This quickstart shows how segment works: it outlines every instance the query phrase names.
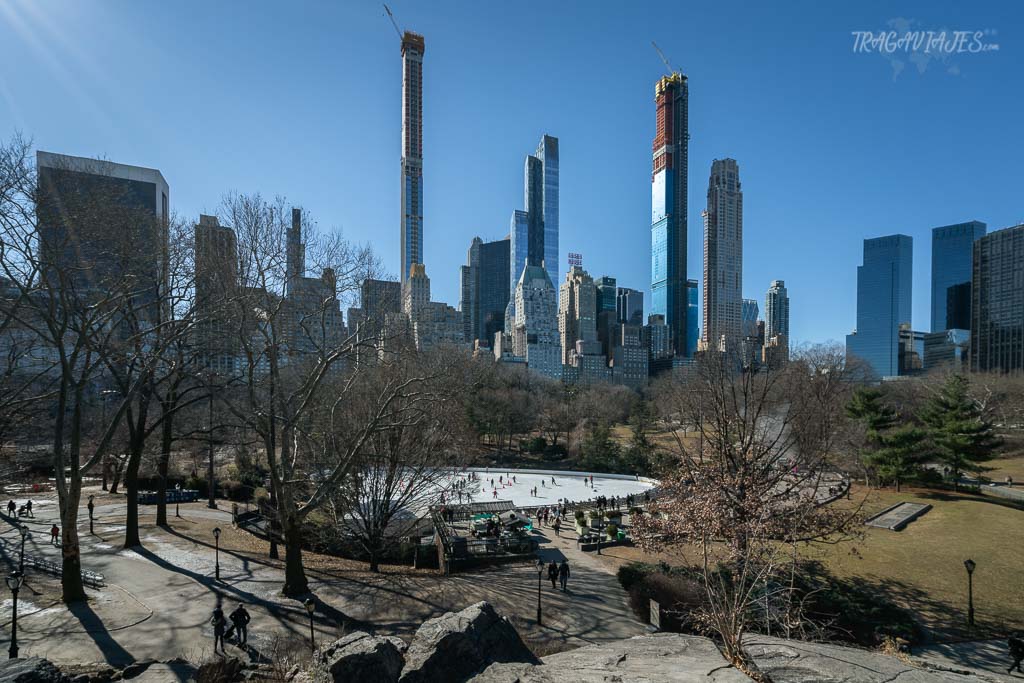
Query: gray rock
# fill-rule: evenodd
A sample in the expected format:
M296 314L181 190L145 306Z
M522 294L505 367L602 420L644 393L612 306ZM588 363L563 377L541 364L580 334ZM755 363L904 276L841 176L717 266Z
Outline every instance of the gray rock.
M500 616L489 603L479 602L457 613L449 613L424 622L417 631L405 657L405 665L400 680L404 683L459 683L467 680L496 662L536 664L540 662L526 646L515 629L508 620Z
M374 636L358 630L320 649L316 653L312 674L313 683L345 683L353 681L378 681L382 683L393 683L398 680L402 670L405 645L399 638ZM293 680L299 676L298 672Z
M767 673L778 683L882 683L898 679L899 683L967 683L990 680L982 671L965 675L916 666L908 661L876 652L829 644L787 640L757 635L745 639L745 648L760 668Z
M620 681L632 683L653 683L657 682L690 683L749 683L749 678L728 665L713 642L705 638L690 637L677 634L654 634L598 645L592 645L544 657L541 666L518 664L494 664L471 680L475 683L603 683L610 681Z
M0 661L0 682L7 683L67 683L70 679L48 660L38 657L32 657L23 659L9 659Z

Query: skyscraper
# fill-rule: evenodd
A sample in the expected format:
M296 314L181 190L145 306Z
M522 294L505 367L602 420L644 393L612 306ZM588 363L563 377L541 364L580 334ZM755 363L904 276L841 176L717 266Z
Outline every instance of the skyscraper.
M602 276L594 281L597 290L596 305L597 312L615 312L617 308L616 300L617 296L617 282L616 278L608 276Z
M697 349L700 336L699 317L699 282L695 279L687 279L685 288L687 309L686 332L687 348L693 350Z
M977 372L994 371L1017 374L1024 372L1024 270L1024 224L985 235L975 242L973 252L970 357L971 370Z
M631 325L642 326L644 318L643 313L644 309L643 302L643 292L635 289L621 287L617 289L616 298L616 310L618 322Z
M857 272L857 322L855 331L846 338L847 360L856 358L866 363L868 372L878 377L898 376L899 372L899 325L911 323L913 241L910 236L899 234L864 240L863 261Z
M401 168L402 176L401 199L401 271L400 276L402 283L409 277L411 264L423 263L423 221L422 136L422 68L425 43L423 35L406 31L401 42L401 52L403 60L402 131L402 151Z
M687 269L687 223L688 107L688 89L686 77L679 72L659 79L655 88L656 116L656 134L653 142L652 197L652 290L651 313L664 316L670 332L671 342L677 355L690 357L695 349L688 344L687 329L688 309L686 295Z
M135 279L133 287L141 301L158 301L167 282L169 187L159 170L85 158L38 151L36 157L38 180L37 215L40 253L46 268L60 269L81 295L88 296L89 291L102 293L119 286L127 275Z
M229 308L230 303L238 289L238 267L236 234L232 228L220 225L217 216L200 215L199 223L195 225L195 315L198 346L203 358L203 366L221 374L229 374L233 371L238 342Z
M286 234L286 277L285 288L286 294L290 293L298 279L305 277L305 245L302 238L302 209L293 207L291 225Z
M759 316L759 309L757 301L752 299L742 299L742 326L741 333L744 338L757 336L757 323Z
M590 275L579 266L572 265L559 289L559 302L558 321L562 350L562 362L567 365L574 364L574 358L578 353L592 355L600 353L597 334L598 289ZM584 346L583 350L577 350L577 342L582 342Z
M558 323L558 300L549 275L543 267L528 265L524 269L515 290L515 306L516 310L515 325L511 335L514 355L525 360L530 370L553 379L562 379L562 369Z
M971 281L973 243L986 234L986 224L978 221L970 221L965 223L933 228L932 234L931 295L931 332L940 332L957 327L947 320L947 292L950 287Z
M493 344L495 333L504 330L504 316L510 297L509 279L510 265L510 238L485 243L479 237L475 237L467 255L467 265L461 267L461 286L462 292L461 307L465 340L470 343L479 341L488 346Z
M765 337L769 339L782 335L788 342L789 336L789 299L784 280L773 280L767 292L765 302Z
M726 351L734 352L742 334L742 233L743 201L738 166L734 159L713 160L707 196L707 208L703 211L704 225L704 288L703 339L711 349L716 349L724 338Z
M527 156L524 165L524 197L525 211L514 210L510 224L511 252L510 290L514 291L526 266L543 266L551 278L552 288L557 290L559 218L559 158L557 138L544 134L541 139L535 154ZM506 323L515 317L515 299L513 295L506 312Z

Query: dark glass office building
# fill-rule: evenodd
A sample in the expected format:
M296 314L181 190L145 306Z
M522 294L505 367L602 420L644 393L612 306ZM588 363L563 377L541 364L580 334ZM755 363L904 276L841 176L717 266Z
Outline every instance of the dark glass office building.
M495 333L504 330L505 311L509 301L510 238L486 243L476 236L473 241L467 255L467 265L461 267L461 303L464 337L467 342L481 341L485 345L493 345Z
M986 234L986 224L978 221L970 221L965 223L933 228L932 234L931 297L931 332L939 332L949 329L965 329L947 320L947 293L950 287L971 282L972 250L975 241Z
M863 241L863 263L857 270L857 311L855 331L846 338L847 359L858 359L866 364L868 374L877 377L899 376L900 360L900 325L911 323L913 239L909 236L897 234Z
M1024 224L997 231L980 238L974 245L973 255L970 358L972 370L978 372L997 372L1018 374L1024 371Z

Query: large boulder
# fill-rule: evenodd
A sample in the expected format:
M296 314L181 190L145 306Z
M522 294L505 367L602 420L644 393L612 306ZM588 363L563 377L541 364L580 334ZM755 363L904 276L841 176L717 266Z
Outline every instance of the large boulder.
M38 657L29 658L0 660L0 681L7 683L65 683L71 679L63 673L52 663L46 659Z
M338 683L358 681L373 681L383 683L394 683L398 680L403 668L403 654L405 643L398 638L373 636L361 631L356 631L318 650L316 654L312 671L312 683Z
M535 664L540 662L525 645L518 633L508 620L500 616L488 602L479 602L457 613L449 613L424 622L417 631L407 651L401 678L402 683L460 683L481 672L494 662Z

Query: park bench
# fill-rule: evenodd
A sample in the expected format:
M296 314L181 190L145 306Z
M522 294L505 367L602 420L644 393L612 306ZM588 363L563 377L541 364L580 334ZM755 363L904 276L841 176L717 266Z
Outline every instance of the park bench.
M50 574L56 576L62 575L62 565L55 562L41 558L26 555L24 559L26 567L30 567ZM105 586L105 580L103 576L95 572L82 569L81 573L83 581L86 585L96 589Z

